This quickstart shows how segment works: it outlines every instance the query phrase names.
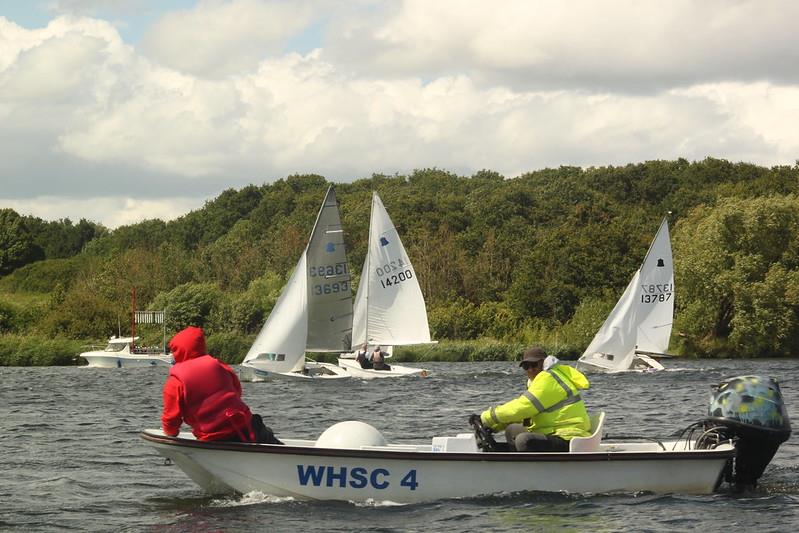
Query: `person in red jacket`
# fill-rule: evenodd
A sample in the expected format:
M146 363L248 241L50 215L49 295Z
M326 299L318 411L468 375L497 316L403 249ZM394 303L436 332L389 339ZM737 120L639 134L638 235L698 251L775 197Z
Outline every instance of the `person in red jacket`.
M165 434L172 436L178 435L182 422L188 423L198 441L228 441L282 444L264 424L259 414L253 415L241 398L241 385L234 371L228 366L207 353L203 329L195 327L188 327L175 335L168 344L176 362L171 368L163 389L162 427Z

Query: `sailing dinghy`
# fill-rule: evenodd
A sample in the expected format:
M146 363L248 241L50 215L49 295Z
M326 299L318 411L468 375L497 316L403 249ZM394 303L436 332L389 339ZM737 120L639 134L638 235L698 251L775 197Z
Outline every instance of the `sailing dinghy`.
M668 223L664 218L640 268L636 272L619 300L579 360L578 367L605 372L634 371L657 371L665 368L654 358L666 355L672 328L674 304L674 284L673 265Z
M339 352L348 347L352 328L352 300L349 271L337 202L334 187L330 186L320 209L307 246L283 291L241 365L241 375L244 380L260 380L274 378L313 379L342 379L352 377L345 370L333 364L316 362L306 359L305 352Z
M397 231L377 193L373 191L369 234L367 251L355 300L353 312L352 346L354 350L366 343L372 350L377 345L391 352L393 346L431 343L425 302L415 272ZM365 369L355 360L353 352L338 357L338 365L354 376L366 379L411 376L427 376L427 371L423 369L390 364L390 370Z

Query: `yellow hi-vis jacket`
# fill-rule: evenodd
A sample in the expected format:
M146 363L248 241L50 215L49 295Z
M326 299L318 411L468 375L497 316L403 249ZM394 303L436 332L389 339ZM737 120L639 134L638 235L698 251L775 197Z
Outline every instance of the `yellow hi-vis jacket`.
M481 414L481 419L484 425L499 432L511 423L524 423L528 431L546 435L553 434L567 441L574 437L590 436L590 420L578 390L589 389L589 382L583 374L571 366L556 364L548 370L543 370L532 380L528 380L527 389L521 396L502 405L488 409Z

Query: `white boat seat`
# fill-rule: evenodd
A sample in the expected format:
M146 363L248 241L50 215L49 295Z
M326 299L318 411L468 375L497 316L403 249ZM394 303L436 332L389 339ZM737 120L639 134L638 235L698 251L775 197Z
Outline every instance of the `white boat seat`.
M591 435L587 437L575 437L570 440L569 452L594 452L599 451L605 415L604 410L590 416L591 426Z

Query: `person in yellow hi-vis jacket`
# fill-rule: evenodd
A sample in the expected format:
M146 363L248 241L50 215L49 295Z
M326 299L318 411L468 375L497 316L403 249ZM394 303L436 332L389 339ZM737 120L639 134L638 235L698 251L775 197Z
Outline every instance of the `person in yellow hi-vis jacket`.
M499 406L493 407L483 412L480 417L482 424L495 431L505 430L509 451L549 451L553 452L568 451L570 440L574 437L590 436L590 420L579 391L590 388L588 380L583 374L573 367L555 362L545 368L546 353L541 347L531 347L524 352L520 365L528 376L527 390L519 397Z

